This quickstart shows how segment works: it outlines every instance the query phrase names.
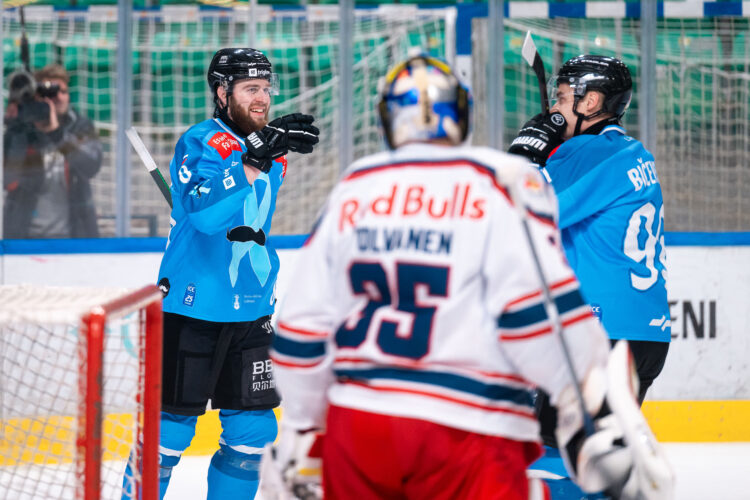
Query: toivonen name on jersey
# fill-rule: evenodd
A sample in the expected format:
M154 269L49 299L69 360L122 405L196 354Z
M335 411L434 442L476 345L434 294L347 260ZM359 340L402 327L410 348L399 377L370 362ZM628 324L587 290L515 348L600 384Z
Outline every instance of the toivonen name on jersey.
M430 254L450 254L453 236L452 232L415 228L383 228L359 227L355 229L358 247L359 251L376 253L393 251L398 250L417 251Z
M353 198L346 199L341 205L338 228L342 231L347 228L355 226L364 216L385 217L397 217L407 219L411 217L426 216L434 220L448 218L454 219L461 218L478 220L485 216L487 202L485 198L474 193L470 184L466 183L456 183L452 188L448 196L431 193L427 186L419 184L403 185L393 185L388 192L368 200Z

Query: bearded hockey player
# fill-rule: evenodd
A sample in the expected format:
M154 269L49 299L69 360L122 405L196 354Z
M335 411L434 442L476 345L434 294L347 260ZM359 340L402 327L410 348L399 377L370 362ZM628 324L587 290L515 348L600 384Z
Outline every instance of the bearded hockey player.
M264 53L251 48L228 48L217 51L209 65L207 78L216 106L213 118L193 126L179 139L171 165L172 225L158 280L163 293L164 327L162 408L160 442L160 498L164 497L174 467L194 436L197 417L205 412L209 399L213 409L219 409L222 431L219 450L213 456L208 473L208 499L253 498L258 486L258 472L262 448L277 437L277 424L273 409L280 402L272 380L272 367L268 351L272 339L271 316L275 305L274 288L280 259L268 238L278 193L286 173L286 152L309 153L318 141L318 129L311 125L313 116L296 114L268 121L272 95L278 94L278 79ZM129 468L125 476L124 497L132 497Z

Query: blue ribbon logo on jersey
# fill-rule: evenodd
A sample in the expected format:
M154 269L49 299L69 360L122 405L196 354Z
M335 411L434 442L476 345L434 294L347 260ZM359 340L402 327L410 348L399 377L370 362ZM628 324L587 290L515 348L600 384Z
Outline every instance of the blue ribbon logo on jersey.
M239 272L240 263L245 255L249 255L251 269L263 287L266 283L271 271L271 264L267 249L264 245L258 244L258 238L253 238L248 241L232 241L232 259L229 266L229 273L232 287L235 286ZM269 179L267 173L261 173L253 184L254 188L245 199L244 204L243 223L255 233L260 234L269 214L271 202L271 192ZM260 192L260 188L264 189L260 203L258 203L256 192ZM230 232L234 232L239 228L233 228Z

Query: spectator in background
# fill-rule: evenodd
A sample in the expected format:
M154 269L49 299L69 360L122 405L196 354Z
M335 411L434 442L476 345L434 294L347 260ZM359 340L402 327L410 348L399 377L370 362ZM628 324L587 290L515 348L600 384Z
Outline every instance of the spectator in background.
M61 65L51 64L36 72L33 78L26 72L18 72L10 77L9 111L6 115L4 138L4 186L5 190L4 239L39 238L83 238L98 237L97 219L91 191L90 180L99 170L102 162L102 148L92 122L70 106L69 75Z

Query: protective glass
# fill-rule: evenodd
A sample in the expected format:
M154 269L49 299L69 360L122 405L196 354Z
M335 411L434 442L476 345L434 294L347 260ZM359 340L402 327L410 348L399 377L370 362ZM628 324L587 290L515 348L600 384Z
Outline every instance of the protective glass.
M277 73L271 73L270 80L270 95L275 96L280 94L280 82L279 77Z
M567 95L578 96L578 97L583 96L586 92L586 83L579 80L575 80L569 84L571 90L563 94L558 93L558 82L557 77L551 77L547 83L547 94L550 107L554 107L560 98Z
M271 73L269 78L262 77L258 78L267 80L270 84L267 91L266 91L269 95L274 96L279 95L280 91L280 84L279 77L277 73ZM229 80L225 79L224 78L223 83L225 89L228 89L230 85ZM239 76L234 75L235 81L238 81L244 78L248 77L244 75Z

